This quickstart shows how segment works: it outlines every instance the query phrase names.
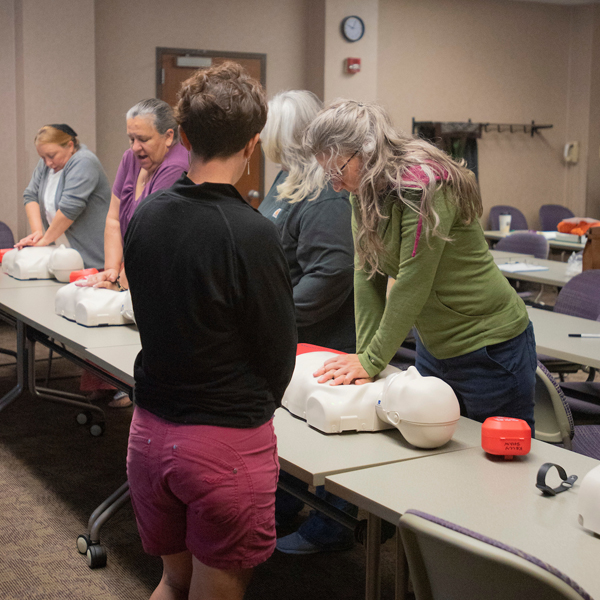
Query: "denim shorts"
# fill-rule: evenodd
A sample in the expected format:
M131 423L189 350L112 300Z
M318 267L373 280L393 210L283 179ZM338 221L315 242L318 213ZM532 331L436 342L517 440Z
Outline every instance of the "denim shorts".
M202 564L219 569L236 569L251 568L265 561L274 551L276 541L275 522L275 495L279 468L275 435L272 420L254 429L239 429L213 426L178 424L166 421L136 406L130 431L127 460L127 472L133 506L143 547L148 554L162 556L189 550Z
M534 432L535 375L537 360L533 327L531 321L523 333L502 343L487 346L461 356L441 360L434 357L427 351L418 337L416 367L422 376L436 376L448 383L454 390L461 406L461 414L480 422L491 416L503 416L523 419L531 426L533 438Z

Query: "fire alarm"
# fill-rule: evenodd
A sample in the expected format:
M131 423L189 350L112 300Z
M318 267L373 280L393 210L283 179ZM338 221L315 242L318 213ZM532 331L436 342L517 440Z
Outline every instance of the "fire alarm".
M348 74L354 74L360 72L361 68L361 58L347 58L345 61L345 72Z

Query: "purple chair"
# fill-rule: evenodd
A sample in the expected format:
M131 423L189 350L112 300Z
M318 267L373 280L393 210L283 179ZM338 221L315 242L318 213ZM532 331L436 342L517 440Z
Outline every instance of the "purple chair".
M14 246L14 242L15 243L13 234L10 228L5 223L0 221L0 249L10 248Z
M600 427L597 423L600 418L600 405L584 402L565 394L563 389L539 361L536 373L535 404L536 439L550 443L562 443L566 449L600 460Z
M548 242L544 236L533 232L515 232L497 242L494 249L522 254L528 254L540 259L547 259L549 252L549 246Z
M542 231L556 231L558 223L565 219L574 217L575 216L573 212L567 208L561 205L552 204L542 205L539 211L539 217Z
M491 208L489 218L490 230L495 231L499 230L499 216L502 214L510 214L512 218L511 221L511 230L528 230L529 228L525 217L521 211L514 207L506 205L496 205Z
M417 510L410 509L400 518L399 527L417 600L592 600L591 596L569 577L554 567L533 556L518 549L458 525Z
M565 314L592 320L597 320L600 316L600 269L585 270L580 274L573 277L561 290L558 295L554 308L554 312Z
M559 292L554 308L554 312L565 314L595 321L600 317L600 270L587 270L573 277ZM558 373L562 382L564 373L575 373L583 367L575 363L554 358L547 355L538 354L538 358L550 372ZM592 381L595 375L595 370L591 369L588 381Z

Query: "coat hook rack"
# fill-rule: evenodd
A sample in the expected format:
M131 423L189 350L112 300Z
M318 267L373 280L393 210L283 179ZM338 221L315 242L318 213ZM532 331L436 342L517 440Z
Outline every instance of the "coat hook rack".
M473 136L480 137L482 131L486 133L493 131L500 133L509 131L511 133L530 133L532 137L541 130L545 129L549 129L554 126L550 124L537 124L532 120L530 124L526 124L486 123L473 123L470 118L466 123L443 122L425 121L416 121L413 116L412 123L412 132L415 133L417 128L423 126L435 127L436 124L450 126L455 126L458 136L461 132L465 132L467 128L462 129L461 125L468 125L469 133ZM473 131L473 126L479 127L478 134Z

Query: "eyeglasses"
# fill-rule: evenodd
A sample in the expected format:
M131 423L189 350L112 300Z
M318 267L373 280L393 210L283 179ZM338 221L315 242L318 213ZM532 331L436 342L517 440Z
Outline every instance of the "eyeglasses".
M342 178L342 174L344 170L351 160L358 154L358 150L357 149L350 157L339 169L336 173L331 173L330 171L329 175L330 179L338 179L338 180Z

